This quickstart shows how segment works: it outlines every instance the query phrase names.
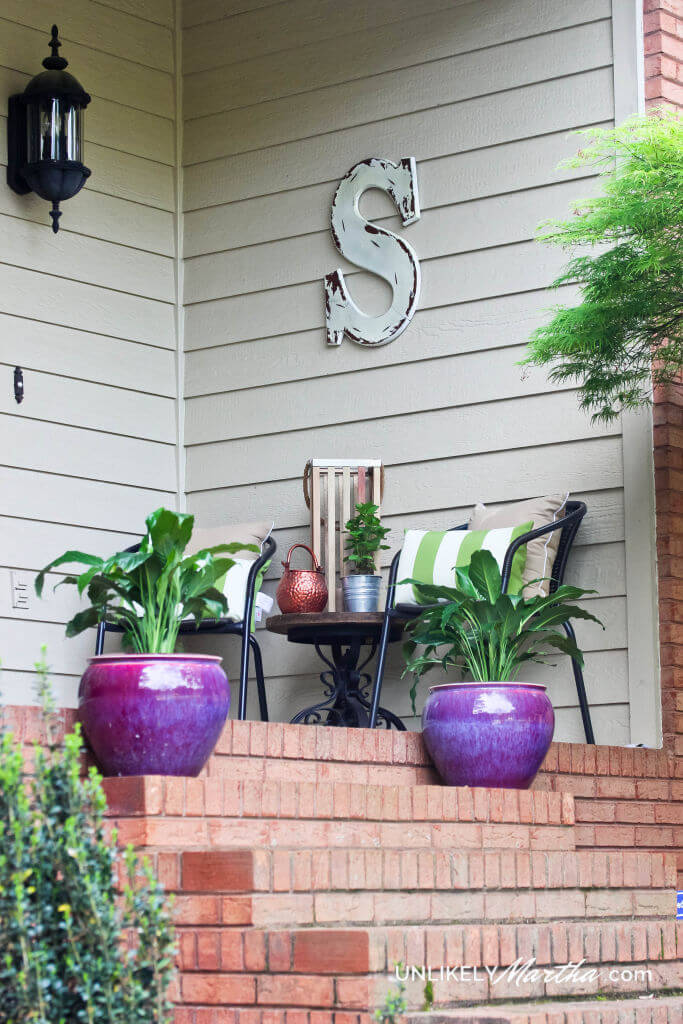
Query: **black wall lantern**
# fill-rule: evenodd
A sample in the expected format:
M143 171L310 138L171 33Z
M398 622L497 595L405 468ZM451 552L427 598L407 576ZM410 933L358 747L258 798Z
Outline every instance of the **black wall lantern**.
M59 203L74 196L82 187L91 172L82 162L84 110L91 98L72 75L66 71L69 62L58 55L60 43L57 26L53 24L50 44L53 54L42 61L45 70L30 81L23 93L11 96L9 100L7 181L11 188L21 195L32 191L53 204L50 213L54 233L58 231L60 215Z

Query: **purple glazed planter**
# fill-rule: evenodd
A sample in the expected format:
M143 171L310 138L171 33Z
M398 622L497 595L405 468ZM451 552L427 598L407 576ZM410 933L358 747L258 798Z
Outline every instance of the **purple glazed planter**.
M105 776L154 775L197 776L214 748L228 714L230 701L229 684L218 656L158 655L135 655L97 656L90 659L79 688L79 715L86 736Z
M543 685L527 683L490 682L486 683L450 683L432 687L422 714L423 733L426 746L443 781L448 785L459 786L526 789L530 786L540 767L552 740L554 728L554 711Z

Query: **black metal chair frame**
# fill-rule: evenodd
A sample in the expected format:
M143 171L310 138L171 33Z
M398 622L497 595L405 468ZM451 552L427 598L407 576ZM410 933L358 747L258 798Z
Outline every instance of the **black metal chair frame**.
M250 651L253 655L261 721L268 721L268 712L262 656L258 642L250 627L254 607L256 579L261 568L274 557L277 547L273 537L267 537L264 543L262 553L253 563L248 573L244 617L242 621L236 622L224 619L218 620L205 620L197 626L191 621L181 623L180 634L227 635L241 636L240 683L238 706L238 720L245 720L247 716L247 704ZM105 634L109 632L122 633L122 627L102 621L97 627L96 654L103 654ZM136 551L139 545L135 545L127 550Z
M578 501L567 501L565 515L553 522L521 535L507 548L501 571L503 591L508 587L514 554L523 545L534 539L558 530L562 530L549 588L552 594L562 584L570 550L581 522L587 511L586 503ZM407 620L418 616L424 609L419 606L403 604L394 605L395 590L400 554L399 550L392 559L388 581L387 596L382 630L378 646L378 657L372 699L369 727L375 728L385 668L390 627L393 619ZM582 670L578 661L571 659L582 720L587 743L594 744L595 740ZM575 632L570 621L562 623L565 634L575 641ZM464 530L468 528L466 523L451 529Z

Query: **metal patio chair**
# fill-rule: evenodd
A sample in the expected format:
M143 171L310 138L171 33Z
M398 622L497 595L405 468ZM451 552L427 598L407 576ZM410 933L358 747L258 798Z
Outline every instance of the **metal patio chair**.
M263 550L251 566L248 574L244 616L242 621L236 622L227 619L213 620L205 620L197 626L191 621L181 623L180 634L219 635L235 635L241 637L240 682L238 705L238 720L246 720L250 650L253 655L261 721L268 721L268 711L261 649L250 626L256 597L255 586L259 571L275 554L277 546L272 536L268 536L263 543ZM122 633L121 627L109 623L101 622L97 627L96 648L95 652L98 656L103 653L104 641L106 632ZM134 545L127 550L134 551L138 549L139 545Z
M523 534L510 544L506 552L501 570L503 590L508 589L513 557L518 548L529 541L557 530L562 530L549 590L552 594L562 584L570 550L581 522L587 511L586 503L578 501L567 501L566 514L556 521ZM388 642L392 620L406 620L416 617L421 613L423 607L410 604L394 605L394 594L401 551L394 555L391 563L382 631L379 640L377 665L373 690L369 728L375 728L386 661ZM584 730L587 743L594 745L595 741L582 670L577 661L572 659L573 671ZM563 628L567 636L575 640L575 633L571 622L564 622ZM467 523L451 529L467 530Z

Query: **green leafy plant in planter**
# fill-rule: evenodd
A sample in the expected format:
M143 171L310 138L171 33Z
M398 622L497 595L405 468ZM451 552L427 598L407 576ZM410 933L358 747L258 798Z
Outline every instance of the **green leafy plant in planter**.
M377 516L378 506L372 503L360 503L355 506L356 516L348 520L345 526L348 535L347 542L348 552L345 556L345 561L351 563L353 572L360 575L372 575L375 571L375 565L374 556L378 550L387 550L389 545L382 543L385 538L390 532L389 528L383 527L380 520Z
M5 728L0 734L0 1010L0 1024L101 1024L170 1024L173 1010L167 991L174 973L175 942L169 903L148 862L139 863L131 848L125 852L115 847L115 834L106 835L104 818L105 802L100 776L92 768L86 778L81 776L82 743L78 726L59 743L46 666L38 664L47 745L36 746L31 778L19 741ZM114 881L119 870L122 894Z
M195 518L160 508L147 517L145 534L136 550L122 551L105 558L70 550L48 564L36 577L35 588L42 595L46 574L64 565L79 564L87 567L80 575L66 575L60 582L75 586L88 605L71 619L65 630L70 638L105 621L123 631L123 646L133 655L109 655L93 659L82 677L79 692L80 718L87 738L105 775L166 774L196 776L208 759L228 715L231 691L218 657L206 654L174 655L182 622L193 616L196 626L204 619L219 620L228 610L227 600L219 588L235 562L225 555L241 550L259 551L255 546L236 543L214 546L186 556Z
M431 691L423 708L422 725L425 744L443 781L448 785L514 788L529 788L552 742L555 721L553 709L543 684L515 681L520 668L531 661L545 664L553 651L569 655L582 665L583 656L575 641L558 630L571 619L599 620L574 602L592 591L563 585L547 597L537 595L527 600L523 596L503 593L499 566L490 551L476 551L469 566L455 569L456 588L420 585L426 600L435 602L408 625L409 639L404 649L407 661L406 671L415 674L411 694L414 710L416 690L420 677L437 666L470 674L471 681L447 682Z
M602 175L602 194L578 204L571 219L544 222L537 238L576 253L552 287L579 284L582 300L574 306L555 306L551 320L532 334L525 363L551 367L549 378L556 383L577 382L580 407L591 411L593 420L609 422L626 409L636 409L652 402L652 385L666 385L678 379L683 367L683 120L679 114L662 110L643 116L635 116L614 129L590 128L582 131L590 143L564 166L591 170Z
M522 665L528 662L546 663L551 651L557 651L569 655L583 665L583 655L574 641L558 631L564 622L578 618L600 623L596 617L574 603L594 591L563 585L550 595L526 599L521 595L503 593L500 569L493 555L486 550L474 552L469 566L455 569L456 588L429 585L413 580L403 582L418 583L425 600L435 602L406 626L409 638L403 647L406 665L403 675L413 673L414 681L410 692L414 713L417 687L423 675L438 666L445 670L454 667L461 675L468 673L475 682L512 682Z
M342 582L345 605L349 611L377 611L381 578L375 575L375 555L380 550L387 550L389 545L382 543L390 530L382 525L377 515L378 506L372 503L360 503L355 506L356 516L348 520L345 526L347 533L345 562L351 563L352 575L345 577Z
M118 552L105 559L78 551L68 551L48 564L36 577L35 586L38 597L42 595L46 574L63 565L81 564L88 567L79 576L67 575L55 585L70 584L76 586L80 596L86 596L91 606L78 612L66 626L66 636L73 637L103 620L122 627L124 634L124 645L133 652L155 654L172 653L176 647L180 625L184 618L192 615L197 623L207 618L218 619L228 611L226 597L216 586L236 563L232 559L220 556L245 550L258 551L255 546L236 543L214 546L185 557L184 552L190 540L195 517L160 508L146 518L146 532L137 550Z

